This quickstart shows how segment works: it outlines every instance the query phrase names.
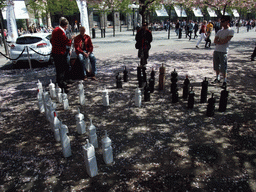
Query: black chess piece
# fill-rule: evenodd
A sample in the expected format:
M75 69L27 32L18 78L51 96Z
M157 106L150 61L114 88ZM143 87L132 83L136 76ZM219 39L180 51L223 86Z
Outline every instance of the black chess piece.
M128 72L126 68L126 65L125 68L123 72L123 78L124 82L128 82Z
M193 87L191 87L191 91L189 92L188 101L188 108L191 109L194 107L194 98L195 94L193 90Z
M219 111L222 112L226 111L227 104L229 91L226 90L226 86L224 89L224 90L221 91L221 94L219 104Z
M153 67L151 72L149 81L150 93L153 93L154 92L155 78L155 71L153 69Z
M202 83L201 95L201 99L200 102L202 103L206 103L207 101L208 86L208 81L206 80L206 76L204 80Z
M212 96L209 100L208 98L207 112L206 114L209 118L210 117L214 116L215 106L215 98L213 97L214 95L212 92Z
M145 102L150 101L150 88L146 82L146 84L144 88L144 100Z
M188 75L186 75L186 79L184 80L183 87L183 98L185 101L188 97L189 92L189 88L190 80L188 79Z
M116 87L118 88L122 88L122 84L121 77L119 73L119 71L116 76Z

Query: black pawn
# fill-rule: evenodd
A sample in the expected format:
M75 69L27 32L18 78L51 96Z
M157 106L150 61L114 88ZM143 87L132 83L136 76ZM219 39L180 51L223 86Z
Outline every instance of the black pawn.
M121 77L119 74L119 71L116 76L116 87L118 88L122 88L122 84Z
M150 88L146 82L146 86L144 88L144 100L145 102L150 101Z
M208 81L206 80L206 76L205 79L202 83L201 98L200 102L202 103L206 103L207 101L208 86Z
M184 79L183 88L183 98L185 101L188 97L189 91L189 86L190 82L188 78L188 77L187 75L185 81Z
M154 92L155 78L155 71L153 69L153 67L151 72L149 81L150 93L153 93Z
M126 68L126 65L125 68L123 72L123 78L124 82L128 82L128 72Z
M212 92L212 96L209 100L208 98L207 112L206 114L209 118L210 117L214 116L215 106L215 98L213 98L214 94Z
M191 109L194 107L194 98L195 94L193 90L193 87L191 87L191 91L189 92L188 101L188 108Z
M220 112L224 112L225 111L227 106L228 96L229 92L226 90L226 86L225 89L221 91L221 95L219 103L219 110Z

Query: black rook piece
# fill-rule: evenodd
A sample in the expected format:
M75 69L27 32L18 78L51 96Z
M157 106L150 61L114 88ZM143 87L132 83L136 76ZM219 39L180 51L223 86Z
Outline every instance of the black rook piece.
M118 88L122 88L122 84L121 77L119 74L119 71L116 76L116 87Z
M221 95L219 103L219 110L220 112L224 112L225 111L227 106L228 96L229 92L225 89L227 88L225 86L224 90L221 91Z
M128 72L126 68L126 65L125 68L123 72L123 78L124 82L128 82Z
M201 101L199 102L204 103L208 102L207 101L207 97L208 87L208 81L206 80L206 76L205 79L202 83L201 97Z
M188 78L188 75L186 75L186 79L184 80L183 87L183 99L187 100L186 99L188 98L189 90L189 86L190 82Z
M214 94L212 92L212 96L209 100L208 98L207 112L206 114L209 118L210 117L214 116L215 104L215 98L213 98Z
M193 90L193 87L191 87L191 91L189 92L188 101L188 108L191 109L194 107L194 98L195 94Z

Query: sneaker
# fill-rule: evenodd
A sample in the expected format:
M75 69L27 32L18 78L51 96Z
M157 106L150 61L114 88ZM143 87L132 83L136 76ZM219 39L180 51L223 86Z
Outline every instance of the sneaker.
M216 78L212 83L214 84L219 83L221 83L219 82L221 81Z
M227 87L227 83L225 82L224 81L221 87L221 88L225 89Z
M99 80L94 76L92 76L91 79L97 81Z
M196 48L199 48L197 45Z

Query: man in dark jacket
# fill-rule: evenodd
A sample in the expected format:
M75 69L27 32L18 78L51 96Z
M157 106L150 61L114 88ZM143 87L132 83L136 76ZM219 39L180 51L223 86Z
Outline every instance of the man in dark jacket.
M138 57L141 58L141 64L142 66L146 64L147 64L147 60L149 55L149 50L151 47L150 43L152 42L152 35L151 31L148 30L148 23L144 22L146 23L143 23L142 28L138 30L138 31L135 38L136 42L136 49L138 49Z

